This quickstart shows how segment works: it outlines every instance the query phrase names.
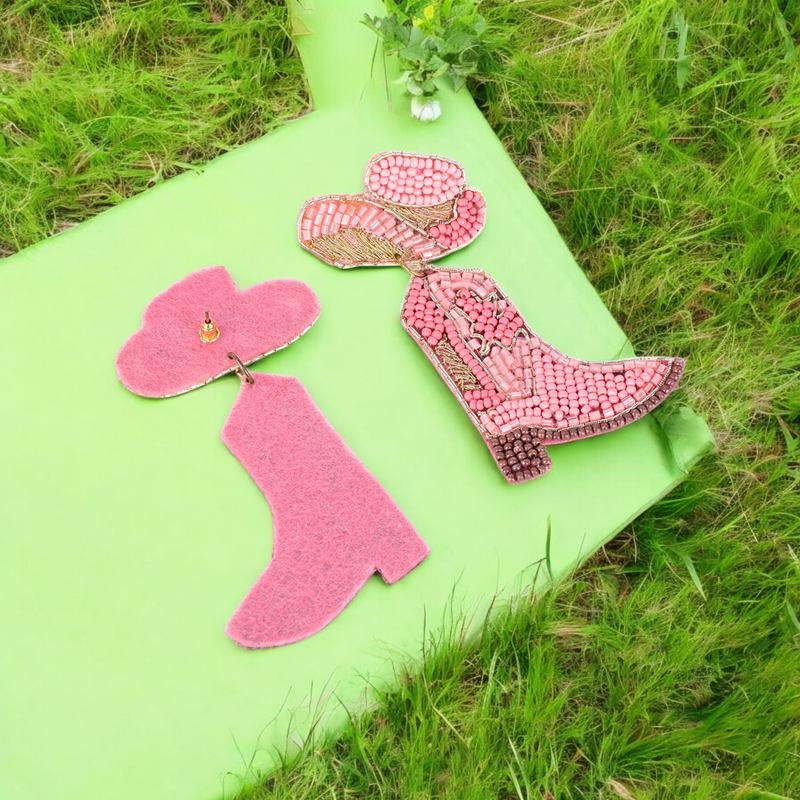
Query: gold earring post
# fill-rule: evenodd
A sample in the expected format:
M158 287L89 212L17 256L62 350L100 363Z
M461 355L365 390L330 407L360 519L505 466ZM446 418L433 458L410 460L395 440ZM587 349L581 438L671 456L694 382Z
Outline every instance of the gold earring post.
M205 312L205 319L199 331L200 339L205 343L210 343L215 341L220 337L220 332L215 323L211 320L208 309Z

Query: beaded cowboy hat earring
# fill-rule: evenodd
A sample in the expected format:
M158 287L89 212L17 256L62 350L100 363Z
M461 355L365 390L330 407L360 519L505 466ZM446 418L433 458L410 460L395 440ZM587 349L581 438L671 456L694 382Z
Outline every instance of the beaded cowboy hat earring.
M243 600L225 629L230 638L244 648L265 648L297 641L318 632L339 614L376 570L391 585L424 560L430 550L386 492L339 436L297 378L249 371L246 366L292 343L311 328L319 314L319 301L308 286L296 280L271 280L240 292L224 267L211 267L191 274L154 299L144 311L142 327L122 347L115 362L119 379L130 390L145 397L160 398L182 394L232 372L241 378L240 393L222 431L222 439L264 493L273 515L273 555L269 564Z
M402 266L412 274L402 306L401 321L452 391L479 432L509 484L537 478L552 467L546 447L610 432L633 422L660 404L678 384L685 362L677 357L654 357L595 362L568 357L537 335L493 278L482 270L436 268L431 262L469 244L484 227L487 207L480 191L466 184L462 165L441 156L401 152L382 152L373 157L366 166L363 193L326 195L309 199L300 210L297 229L299 244L325 262L343 269L364 266Z

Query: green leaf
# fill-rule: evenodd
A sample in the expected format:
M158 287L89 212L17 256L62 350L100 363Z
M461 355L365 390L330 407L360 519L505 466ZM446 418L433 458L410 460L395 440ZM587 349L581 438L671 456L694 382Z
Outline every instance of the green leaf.
M436 93L437 89L435 82L430 79L426 79L421 85L422 91L424 95L432 96Z
M409 4L405 3L399 3L394 0L384 0L384 6L390 15L397 19L400 24L410 21L411 17L403 8Z
M463 64L455 63L450 65L450 69L453 74L466 77L474 73L477 69L477 62L468 62Z
M450 66L449 64L438 56L434 54L428 59L427 68L430 73L430 78L435 78L439 77L447 72Z
M441 5L432 0L389 0L384 4L388 14L384 17L373 17L367 14L362 21L382 40L385 55L398 55L402 69L414 75L402 78L411 94L434 94L437 88L431 82L447 73L451 76L455 91L463 87L466 77L478 71L478 58L481 46L480 38L486 30L486 21L477 11L476 0L445 0Z

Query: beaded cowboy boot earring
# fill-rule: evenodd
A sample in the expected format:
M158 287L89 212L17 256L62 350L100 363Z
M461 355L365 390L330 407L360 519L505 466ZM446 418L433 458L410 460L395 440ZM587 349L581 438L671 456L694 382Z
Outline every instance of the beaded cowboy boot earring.
M457 162L438 156L390 151L373 156L366 167L363 194L315 197L303 204L298 221L299 244L325 262L340 268L400 265L412 274L402 306L401 322L439 372L477 428L509 484L536 478L551 469L547 446L603 434L633 422L660 404L677 385L685 365L681 357L639 358L594 362L568 357L536 335L509 298L485 271L474 269L439 269L430 262L467 245L484 228L486 211L482 193L465 183L463 168Z
M317 297L302 281L270 280L240 293L224 267L213 267L190 274L153 300L143 314L143 326L121 348L116 363L119 379L129 390L146 397L168 397L184 393L234 371L241 377L240 393L223 429L222 438L265 495L273 515L273 552L271 561L241 603L225 629L229 637L240 646L250 648L274 647L306 638L332 622L376 570L391 585L424 560L430 550L371 473L348 448L296 378L248 371L247 365L295 341L312 326L320 313Z

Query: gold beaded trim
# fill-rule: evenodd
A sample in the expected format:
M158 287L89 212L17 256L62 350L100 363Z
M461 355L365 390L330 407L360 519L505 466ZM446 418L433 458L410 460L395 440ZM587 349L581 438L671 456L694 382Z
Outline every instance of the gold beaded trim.
M330 263L336 264L344 261L351 262L389 262L394 265L409 257L409 253L365 228L347 228L332 234L311 238L304 243L307 247Z
M443 338L436 346L434 350L438 359L441 364L447 371L462 393L466 391L481 390L482 387L475 377L472 371L463 361L458 355L451 345Z
M407 206L391 203L380 198L377 202L387 210L411 224L418 229L425 231L434 225L448 223L455 219L455 199L433 206L421 206L417 207Z

